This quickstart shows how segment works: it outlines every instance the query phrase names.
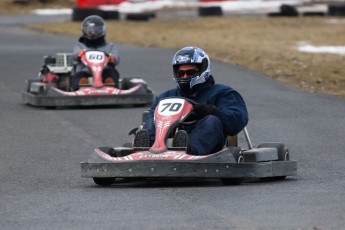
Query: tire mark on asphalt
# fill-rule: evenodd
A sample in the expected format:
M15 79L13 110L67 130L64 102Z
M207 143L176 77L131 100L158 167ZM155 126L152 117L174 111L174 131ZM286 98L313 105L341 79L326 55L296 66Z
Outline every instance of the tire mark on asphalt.
M57 115L56 113L52 111L47 110L42 113L44 114L51 118L55 121L61 125L67 129L65 130L69 130L78 137L92 146L104 146L104 143L100 140L91 135L80 127L78 127L71 122L62 117ZM5 91L18 93L18 89L12 87L4 82L0 80L0 91L5 90Z
M66 129L71 131L74 135L78 137L85 142L91 145L92 146L105 146L105 145L100 139L96 138L81 128L75 125L70 121L60 116L56 115L57 114L51 111L45 111L44 114L48 116L61 125L66 128Z

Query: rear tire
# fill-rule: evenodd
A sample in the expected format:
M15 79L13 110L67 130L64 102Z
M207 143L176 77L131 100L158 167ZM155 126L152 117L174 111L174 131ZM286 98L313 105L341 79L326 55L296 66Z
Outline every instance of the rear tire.
M57 86L58 89L65 91L70 91L70 83L71 73L66 73L68 74L62 74L58 75Z
M122 90L126 90L132 87L132 83L130 82L130 78L123 78L121 82L121 88Z
M93 178L93 179L95 183L96 184L102 186L109 186L115 182L116 178L108 177L100 178L96 177L98 178Z

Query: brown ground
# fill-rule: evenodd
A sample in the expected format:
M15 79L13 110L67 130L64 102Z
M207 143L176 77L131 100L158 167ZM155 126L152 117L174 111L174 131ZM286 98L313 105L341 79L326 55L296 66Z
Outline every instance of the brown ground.
M68 7L70 8L75 6L75 4L76 0L0 0L0 15L13 14L22 14L30 12L30 11L35 9L52 8L63 8Z
M207 51L211 57L247 67L254 70L262 72L273 78L310 92L320 92L345 97L345 71L344 66L345 56L333 54L322 54L302 53L296 50L298 42L307 42L313 45L345 46L345 18L313 17L281 18L251 17L209 17L205 18L167 19L154 19L148 22L107 21L107 39L116 43L125 43L149 46L173 48L177 49L189 45L199 46ZM76 36L80 34L80 22L67 22L53 27L43 24L30 26L33 28L49 32L70 34ZM331 20L338 22L330 24Z

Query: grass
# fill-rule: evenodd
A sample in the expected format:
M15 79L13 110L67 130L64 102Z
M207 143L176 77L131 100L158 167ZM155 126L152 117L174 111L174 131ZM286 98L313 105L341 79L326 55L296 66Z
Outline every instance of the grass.
M345 46L345 19L341 18L319 17L295 17L289 18L271 17L204 17L202 18L178 18L170 19L158 18L145 22L134 22L121 20L117 21L107 21L107 40L117 43L133 44L152 47L172 48L177 49L189 45L194 45L203 48L211 57L242 66L261 72L275 79L310 92L317 92L345 97L345 71L344 67L345 57L337 54L314 53L303 53L298 51L297 47L300 42L305 42L317 46L325 45L336 46ZM30 25L31 28L45 32L67 34L80 36L80 22L64 22L53 26L45 24Z

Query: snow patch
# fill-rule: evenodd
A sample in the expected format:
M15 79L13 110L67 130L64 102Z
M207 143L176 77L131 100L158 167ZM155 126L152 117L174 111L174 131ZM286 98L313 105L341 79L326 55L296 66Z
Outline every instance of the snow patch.
M303 42L299 44L298 49L300 52L317 53L329 53L333 54L344 55L345 57L345 46L316 46Z

